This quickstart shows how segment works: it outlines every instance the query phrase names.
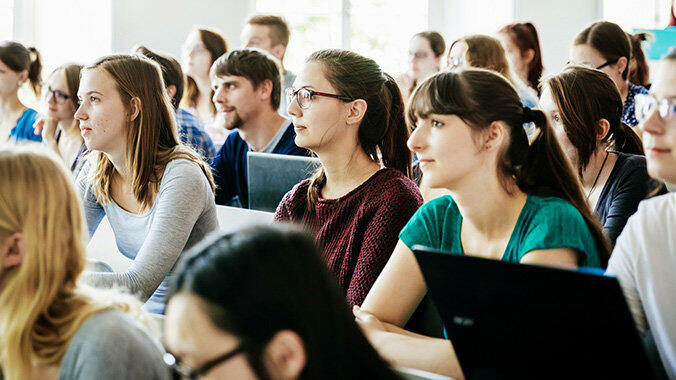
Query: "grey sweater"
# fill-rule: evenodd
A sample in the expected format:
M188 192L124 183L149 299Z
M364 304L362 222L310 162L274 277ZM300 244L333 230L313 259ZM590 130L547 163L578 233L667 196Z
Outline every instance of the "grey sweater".
M164 313L165 305L165 298L172 269L183 251L191 247L209 233L218 229L214 197L206 177L199 166L195 163L184 159L177 159L168 163L161 181L159 192L151 209L143 214L134 214L123 209L113 200L102 206L87 185L85 180L89 170L89 162L85 164L78 178L78 187L83 203L88 227L91 238L103 217L107 216L114 233L118 249L125 256L134 261L125 273L87 273L84 279L93 286L104 287L120 286L141 297L146 302L145 309L153 313Z
M143 328L121 311L114 309L109 309L94 314L85 321L71 340L60 366L59 373L59 380L84 379L110 380L117 379L169 379L169 372L162 359L163 351L161 347Z

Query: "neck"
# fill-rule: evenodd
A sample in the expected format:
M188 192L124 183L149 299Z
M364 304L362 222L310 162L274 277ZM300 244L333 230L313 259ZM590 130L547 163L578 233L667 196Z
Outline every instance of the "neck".
M10 94L5 97L0 97L0 114L12 114L26 107L20 102L18 97L18 93L14 92L14 93Z
M126 161L126 150L124 149L120 149L108 152L104 152L115 168L117 172L124 181L127 182L129 178L129 172Z
M285 118L269 107L264 112L253 112L253 117L239 128L239 133L242 138L249 146L252 151L259 151L265 147L270 142L281 126L287 119Z
M211 83L209 77L202 78L192 77L196 84L199 94L197 101L197 107L203 102L211 102Z
M71 119L63 119L58 121L57 125L60 130L61 128L62 133L67 134L69 134L75 131L71 131L71 127L73 124L73 118L69 118ZM79 135L79 130L78 133Z
M526 201L527 195L514 184L511 195L504 189L494 172L482 174L477 172L474 177L464 180L462 184L454 189L449 189L453 198L456 203L463 218L463 223L468 223L486 239L490 239L511 233L516 219L520 213ZM482 191L476 191L479 187Z
M624 80L619 84L618 89L619 91L622 99L624 103L624 101L628 95L628 91L629 91L627 82L628 81Z
M607 153L603 144L602 146L598 147L591 157L587 166L583 171L582 176L582 184L584 189L590 189L599 174L603 168ZM607 161L605 165L607 166Z
M355 145L351 150L343 150L335 149L325 152L317 152L325 172L326 178L326 182L324 190L327 194L337 194L338 196L346 194L363 183L381 168L380 164L371 160L359 146ZM346 155L345 152L351 152Z

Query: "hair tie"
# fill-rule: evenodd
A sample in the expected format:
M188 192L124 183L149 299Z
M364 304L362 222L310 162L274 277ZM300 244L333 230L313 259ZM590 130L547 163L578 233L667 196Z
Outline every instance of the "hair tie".
M525 124L530 123L534 121L534 114L530 107L525 106L523 107L522 108L523 112L522 123Z

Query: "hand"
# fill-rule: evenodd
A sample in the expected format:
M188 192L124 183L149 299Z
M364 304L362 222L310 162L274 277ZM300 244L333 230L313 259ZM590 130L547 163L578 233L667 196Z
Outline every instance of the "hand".
M39 117L34 123L33 126L35 135L42 135L43 142L55 149L57 145L55 137L56 133L56 128L58 123L56 120L43 117Z

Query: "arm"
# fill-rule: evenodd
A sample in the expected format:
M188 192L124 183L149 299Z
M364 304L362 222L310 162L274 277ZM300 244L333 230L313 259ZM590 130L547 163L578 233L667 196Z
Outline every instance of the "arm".
M227 204L236 194L236 188L235 184L237 180L234 173L233 164L228 153L229 149L229 141L226 141L220 149L214 158L211 165L214 181L216 185L216 194L215 202L220 205Z
M573 269L577 268L579 260L579 254L576 250L569 248L560 248L556 249L552 249L534 250L527 253L521 259L520 263L527 264L566 268Z
M155 208L155 216L143 243L137 255L129 269L123 273L91 273L87 275L87 281L96 286L108 287L119 286L126 287L132 294L139 294L143 301L147 300L155 291L172 268L182 252L195 225L209 199L208 194L211 190L204 175L198 167L192 163L174 168L171 172L166 172L162 184L163 188L157 196Z
M379 200L382 204L376 211L363 232L363 238L356 264L347 289L346 297L349 304L354 305L361 305L366 296L387 263L397 243L399 233L420 205L421 197L417 194L413 194L407 191L398 191L394 190L387 198Z

